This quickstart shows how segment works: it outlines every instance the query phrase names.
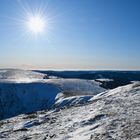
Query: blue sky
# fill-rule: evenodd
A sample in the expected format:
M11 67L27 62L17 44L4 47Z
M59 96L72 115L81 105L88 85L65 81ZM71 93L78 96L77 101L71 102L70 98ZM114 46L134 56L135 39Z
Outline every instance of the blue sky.
M49 69L129 69L140 70L140 7L140 0L0 0L0 68L16 68ZM35 14L38 14L38 10L35 9L40 9L43 13L44 17L49 19L48 23L46 23L46 30L42 34L35 36L28 31L25 24L27 17L27 12Z

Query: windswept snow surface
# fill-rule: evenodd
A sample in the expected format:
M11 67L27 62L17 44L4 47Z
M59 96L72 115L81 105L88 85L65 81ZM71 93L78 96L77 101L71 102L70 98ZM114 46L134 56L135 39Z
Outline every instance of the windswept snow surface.
M50 109L55 107L59 107L64 106L64 100L66 106L70 106L76 104L81 104L85 102L91 98L95 95L101 92L105 91L105 89L101 87L100 86L97 82L88 80L72 79L44 79L44 77L47 78L47 75L41 74L36 72L21 70L13 70L9 69L11 70L0 70L0 77L1 75L0 82L0 119L4 119L10 117L20 114L24 113L28 113L44 109ZM71 98L68 99L68 97L71 97ZM60 95L61 93L61 97L60 99ZM86 95L88 96L83 96Z
M27 70L13 69L1 69L0 72L0 82L8 81L11 82L30 82L31 80L35 80L40 79L47 78L47 75L46 74L42 74L40 73Z
M108 91L106 91L91 98L90 98L88 103L81 105L77 106L73 106L66 108L60 109L56 108L56 109L49 111L40 111L33 114L29 114L23 115L25 114L6 120L0 121L0 139L5 140L23 140L27 139L38 140L51 140L49 139L58 140L140 140L140 82L129 85L121 87ZM71 100L71 97L68 98Z

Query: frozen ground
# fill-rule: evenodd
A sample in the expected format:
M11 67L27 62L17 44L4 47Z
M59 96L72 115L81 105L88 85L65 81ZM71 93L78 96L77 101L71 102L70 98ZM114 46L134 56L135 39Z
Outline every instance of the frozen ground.
M99 82L95 82L94 80L68 79L58 78L48 79L48 76L45 74L41 74L36 72L20 70L0 70L0 119L1 117L0 126L0 140L26 140L30 139L35 140L103 140L140 140L140 82L134 82L128 85L119 87L112 90L107 90L101 87Z
M23 140L27 139L40 140L45 140L49 139L58 140L140 140L140 83L136 83L122 87L117 88L113 90L107 91L99 95L94 96L90 101L85 104L81 105L77 105L66 108L60 109L56 109L49 111L42 111L31 114L21 115L10 119L4 120L0 122L0 139L5 140Z

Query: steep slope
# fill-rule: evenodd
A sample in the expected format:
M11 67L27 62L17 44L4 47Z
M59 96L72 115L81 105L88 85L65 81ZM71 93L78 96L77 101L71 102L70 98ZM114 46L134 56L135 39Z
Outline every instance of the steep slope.
M61 103L60 102L60 97L59 100L59 104L58 103L58 97L61 93L61 99L68 97L80 95L92 95L92 96L99 93L103 91L105 91L105 89L101 88L97 82L85 80L75 79L72 80L68 79L42 79L45 77L46 78L48 76L36 72L21 70L0 70L1 79L0 80L0 109L1 107L0 114L0 119L4 119L10 117L12 117L19 114L26 113L32 113L30 112L38 111L44 109L50 109L57 106ZM83 102L89 98L82 97L82 101L78 100L78 101L82 103ZM77 98L73 98L73 104L75 100L77 104ZM57 105L56 104L57 101Z
M1 110L0 115L0 119L4 119L5 118L10 117L23 113L27 113L39 110L45 109L49 109L55 103L55 99L56 95L60 92L60 89L57 87L53 85L49 84L33 82L34 83L19 83L21 84L15 83L1 83L0 86L0 106Z
M48 112L44 111L38 112L28 115L22 115L6 120L0 121L1 128L0 131L0 139L5 140L18 139L22 140L29 139L45 140L49 139L58 140L113 140L138 140L140 137L140 82L122 87L116 88L116 89L104 92L95 96L89 100L88 104L82 105L73 106L68 108L62 109L56 109Z

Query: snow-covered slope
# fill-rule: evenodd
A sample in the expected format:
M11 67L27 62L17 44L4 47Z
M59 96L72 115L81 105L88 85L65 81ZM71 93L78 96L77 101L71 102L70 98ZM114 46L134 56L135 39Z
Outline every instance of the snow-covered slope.
M49 139L58 140L140 140L140 82L132 84L122 87L117 88L113 90L107 91L100 94L96 95L92 98L89 99L87 104L77 106L73 106L68 108L62 109L56 109L49 111L42 111L34 113L35 114L22 115L6 120L0 121L0 139L5 140L14 140L18 139L22 140L29 139L36 140L34 139L41 140L51 140Z
M32 82L34 83L19 83L21 84L15 83L4 83L0 84L0 119L1 119L17 115L18 114L24 113L28 113L34 111L51 108L51 106L55 103L55 99L56 95L60 92L60 89L59 88L55 86L50 84L40 83Z
M53 107L58 107L62 106L61 102L64 102L64 98L73 96L82 95L92 95L90 98L99 93L106 90L102 88L101 88L97 82L87 80L73 79L72 80L68 79L42 79L47 76L46 75L35 72L22 70L0 70L0 77L1 75L0 82L0 119L4 119L5 118L14 116L23 113L28 113L44 109L49 109ZM68 100L66 105L72 105L85 102L89 97L72 97L71 99L65 99L65 103ZM61 94L61 98L58 98L58 96ZM79 98L78 100L76 99Z
M95 80L89 80L73 79L51 79L47 81L49 82L47 83L51 83L56 85L60 87L64 92L64 93L67 97L69 96L84 95L95 95L104 91L105 91L105 89L99 86L101 85L99 83L94 81Z

